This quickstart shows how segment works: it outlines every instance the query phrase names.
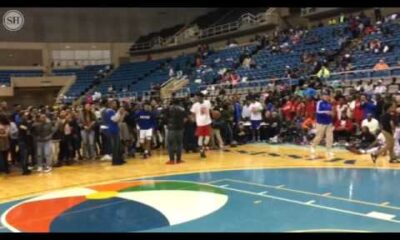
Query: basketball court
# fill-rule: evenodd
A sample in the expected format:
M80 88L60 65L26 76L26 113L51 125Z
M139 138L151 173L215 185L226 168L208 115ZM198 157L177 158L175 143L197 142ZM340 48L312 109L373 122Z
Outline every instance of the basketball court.
M79 165L60 168L49 174L37 174L27 177L16 175L4 177L0 182L1 203L0 207L1 223L0 232L322 232L394 232L400 230L400 195L394 188L400 180L399 165L390 164L382 157L374 166L368 156L359 156L340 149L336 150L334 159L328 161L324 156L324 148L317 149L319 159L309 159L308 147L289 145L269 145L261 143L241 146L223 151L210 151L206 160L200 160L198 154L184 154L185 163L176 165L166 165L167 155L160 153L148 160L132 159L124 166L112 167L109 162L90 162Z

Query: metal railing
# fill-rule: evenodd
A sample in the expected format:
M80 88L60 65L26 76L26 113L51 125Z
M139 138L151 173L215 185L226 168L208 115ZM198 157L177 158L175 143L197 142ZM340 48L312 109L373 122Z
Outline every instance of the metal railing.
M204 29L199 30L197 33L198 39L200 39L214 36L224 34L231 32L236 31L243 25L253 25L268 21L267 20L269 15L267 10L267 12L263 12L256 15L249 13L243 14L238 20L228 23L211 27ZM133 45L131 51L138 51L143 50L150 49L156 46L163 47L165 43L169 43L171 39L174 39L174 44L176 45L180 43L177 37L181 33L189 27L185 26L177 33L172 36L165 38L158 37L147 42L139 43ZM272 23L276 20L271 20Z
M372 69L357 70L331 73L329 78L323 80L328 82L345 81L370 80L374 80L378 79L387 78L400 77L400 67L392 67L388 69L376 71ZM250 88L265 87L268 83L277 81L285 83L291 85L296 84L300 80L296 78L269 78L271 79L253 80L244 82L240 82L234 86L230 83L224 83L208 85L199 85L199 90L206 90L223 89L228 87L241 88ZM304 78L316 77L316 75L309 75ZM358 76L356 75L363 72L363 76ZM399 73L394 73L394 70L399 70Z
M150 49L154 47L155 46L162 46L166 41L165 39L159 36L157 37L156 37L147 42L139 43L136 44L136 43L132 46L132 50L141 50Z

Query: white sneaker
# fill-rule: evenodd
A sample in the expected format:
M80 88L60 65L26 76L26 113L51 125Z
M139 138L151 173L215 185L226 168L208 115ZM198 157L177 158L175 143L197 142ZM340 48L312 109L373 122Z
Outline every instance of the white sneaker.
M108 154L104 155L101 159L101 161L111 161L112 159L113 158L109 155Z
M43 172L48 173L52 171L52 168L50 167L46 168L45 168Z
M313 156L315 153L316 152L315 147L311 146L310 148L310 152Z
M43 167L38 167L37 170L37 172L42 172L43 171Z

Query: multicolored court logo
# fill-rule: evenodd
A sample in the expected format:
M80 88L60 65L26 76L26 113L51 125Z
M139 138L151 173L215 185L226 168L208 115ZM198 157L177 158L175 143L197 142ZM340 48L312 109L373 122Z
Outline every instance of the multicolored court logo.
M1 224L13 232L119 232L142 231L180 224L204 217L222 208L228 202L228 197L221 189L212 186L189 182L175 181L128 181L109 184L75 188L54 192L31 198L20 202L10 208L1 215Z
M9 31L19 31L23 26L25 21L24 18L23 14L20 11L16 10L8 10L3 16L3 26Z

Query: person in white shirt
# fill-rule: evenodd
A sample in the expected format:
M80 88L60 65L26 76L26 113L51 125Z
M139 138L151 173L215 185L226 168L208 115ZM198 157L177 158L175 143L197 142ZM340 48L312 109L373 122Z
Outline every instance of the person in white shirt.
M195 115L196 123L197 127L196 131L196 135L198 138L198 144L200 148L200 157L205 159L206 155L205 156L206 147L210 141L211 125L212 121L210 116L211 104L209 100L204 100L204 94L200 92L195 96L197 96L196 103L193 104L190 111Z
M385 85L383 85L383 81L381 80L379 80L378 83L379 84L375 87L374 92L376 94L381 94L386 93L387 89Z
M384 134L382 132L378 131L379 133L375 141L370 145L368 149L359 151L363 154L377 154L380 149L384 148L385 144L386 144L386 140Z
M262 121L262 113L263 107L261 103L254 98L252 98L250 106L249 105L250 111L250 118L252 129L253 137L253 141L258 141L260 140L260 136L259 131L260 125Z
M372 79L370 82L366 83L363 85L364 93L367 94L372 94L374 91L374 87L372 81Z
M364 127L364 126L367 127L372 134L376 135L376 134L379 129L379 122L374 118L372 118L372 114L368 114L366 119L363 120L361 126Z
M246 120L250 119L250 105L248 101L249 100L246 100L242 109L242 117L245 121Z

